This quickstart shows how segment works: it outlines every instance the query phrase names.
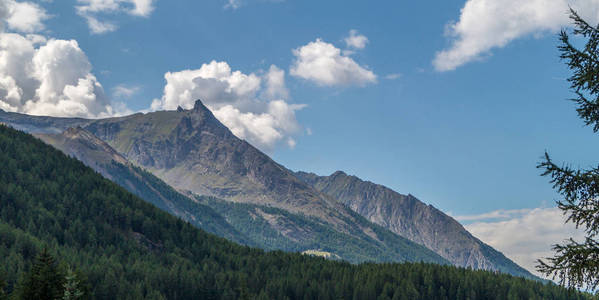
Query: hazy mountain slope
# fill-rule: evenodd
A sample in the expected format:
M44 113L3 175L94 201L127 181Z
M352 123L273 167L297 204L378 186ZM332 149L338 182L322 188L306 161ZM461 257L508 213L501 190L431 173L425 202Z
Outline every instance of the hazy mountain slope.
M236 230L221 216L208 206L198 203L176 191L171 187L153 175L139 168L132 165L123 157L107 144L82 128L71 128L60 134L33 134L38 138L67 154L81 161L107 178L118 184L137 196L176 216L180 217L200 228L239 243L254 245L242 234Z
M410 261L418 261L423 260L441 263L449 263L445 261L440 261L431 250L415 243L405 243L404 238L397 235L379 226L373 226L363 219L363 226L370 226L378 238L385 243L379 243L371 238L364 238L354 235L341 233L322 223L316 218L291 213L281 209L261 205L231 202L211 197L198 196L197 199L220 213L234 228L247 236L262 248L268 250L282 250L294 252L303 252L307 250L319 250L331 253L335 256L354 263L368 261L396 261L398 257Z
M86 125L91 122L91 120L79 118L65 118L41 116L33 116L24 114L8 112L0 109L0 123L5 123L16 129L31 133L61 133L69 128Z
M291 214L268 217L270 229L265 229L261 237L267 237L272 228L287 239L302 236L303 240L295 241L293 245L277 249L309 250L301 247L315 245L341 253L342 258L353 262L372 261L423 261L439 263L449 262L428 249L372 223L337 201L315 190L297 178L292 172L277 164L260 151L235 136L213 116L211 112L198 101L192 110L165 111L99 120L61 119L27 116L9 113L0 113L0 122L19 124L23 128L44 132L43 124L49 124L54 128L61 128L76 122L108 144L130 162L144 167L178 190L189 190L196 194L212 195L230 201L244 202L283 210ZM256 245L268 247L259 235L253 239ZM306 230L295 223L307 224L319 230ZM354 244L344 246L343 240L354 240ZM42 125L28 126L29 122ZM96 154L86 156L93 158Z
M477 269L496 270L520 276L533 278L533 275L507 258L501 253L477 239L466 230L457 221L430 205L426 205L411 195L402 195L384 186L365 181L353 176L349 176L343 172L338 171L329 176L319 176L313 173L297 172L297 176L318 190L335 198L371 221L415 242L426 246L456 265Z

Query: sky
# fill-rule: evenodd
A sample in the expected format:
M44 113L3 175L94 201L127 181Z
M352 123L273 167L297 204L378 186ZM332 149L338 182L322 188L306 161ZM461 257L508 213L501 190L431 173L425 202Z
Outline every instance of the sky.
M567 12L569 4L593 24L599 21L599 0L587 0L489 0L439 1L432 10L429 1L396 1L228 0L191 1L137 0L60 0L30 1L0 0L0 109L36 115L71 116L98 118L167 109L190 108L197 98L212 110L216 117L233 131L290 169L328 175L338 170L384 185L404 194L409 193L457 218L472 233L531 270L537 257L551 254L549 246L569 236L582 237L572 226L563 226L563 217L554 204L560 197L535 167L546 150L556 161L587 169L596 164L597 137L577 116L566 79L570 74L559 58L557 33L570 25Z

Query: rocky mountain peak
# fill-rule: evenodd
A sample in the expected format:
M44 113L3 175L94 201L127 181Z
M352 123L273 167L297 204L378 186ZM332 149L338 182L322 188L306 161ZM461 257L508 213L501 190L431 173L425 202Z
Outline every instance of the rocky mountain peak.
M330 175L332 177L345 177L349 176L344 172L339 170Z
M199 112L200 111L208 112L211 113L211 111L205 106L201 100L202 99L197 99L194 104L193 111Z

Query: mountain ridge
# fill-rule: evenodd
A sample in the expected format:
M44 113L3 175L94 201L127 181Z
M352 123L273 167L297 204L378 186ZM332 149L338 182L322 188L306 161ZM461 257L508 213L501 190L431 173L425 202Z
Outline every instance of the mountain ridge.
M338 170L327 177L300 171L295 174L316 189L337 199L355 211L369 220L415 242L425 246L458 266L469 267L476 269L497 270L531 278L535 278L531 273L514 263L502 254L473 236L458 222L433 206L425 204L410 194L404 195L382 185L363 180L357 177Z

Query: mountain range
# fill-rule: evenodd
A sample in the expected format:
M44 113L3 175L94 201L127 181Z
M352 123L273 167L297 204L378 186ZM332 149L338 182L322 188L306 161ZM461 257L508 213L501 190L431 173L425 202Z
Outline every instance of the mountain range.
M31 135L0 124L0 257L0 299L63 299L81 298L87 299L423 299L595 299L592 295L552 284L493 272L461 268L433 263L411 263L355 264L282 251L268 251L240 245L206 232L141 199L77 160L48 145ZM87 135L73 131L68 134L73 138ZM306 251L316 255L320 251Z
M248 143L238 138L214 117L201 101L197 101L193 109L134 114L129 116L96 120L31 116L0 111L0 122L36 135L44 141L81 160L89 166L144 199L173 214L209 231L247 245L254 245L267 249L280 249L290 251L320 251L352 262L375 261L424 261L453 264L476 269L493 270L531 278L535 277L494 249L474 237L451 217L409 195L402 195L382 186L339 172L326 176L288 170ZM167 190L179 200L173 201L171 196L166 196L159 190ZM211 229L201 222L211 224Z

